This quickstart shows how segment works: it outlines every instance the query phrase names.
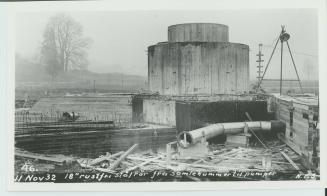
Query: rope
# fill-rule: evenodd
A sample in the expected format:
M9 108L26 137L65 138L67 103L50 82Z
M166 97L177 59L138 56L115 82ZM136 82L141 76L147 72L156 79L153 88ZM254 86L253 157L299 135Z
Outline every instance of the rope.
M254 132L251 128L247 126L247 127L251 132L263 146L264 147L268 150L270 150L270 148L268 148ZM253 121L251 117L248 113L249 112L245 112L246 116L247 116L248 120Z
M263 143L264 142L260 140L260 139L254 132L250 127L248 127L251 132L258 140L267 150L271 150Z

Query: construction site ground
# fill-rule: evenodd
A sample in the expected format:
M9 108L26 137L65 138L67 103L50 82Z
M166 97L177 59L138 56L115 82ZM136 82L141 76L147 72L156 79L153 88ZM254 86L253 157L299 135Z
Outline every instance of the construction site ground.
M211 143L209 146L210 151L209 155L202 157L185 157L180 160L178 154L172 153L171 160L167 162L166 145L155 146L152 140L147 145L156 147L144 151L144 148L127 153L131 144L124 146L123 151L117 151L111 152L101 151L101 156L81 156L81 154L64 154L57 148L57 152L34 152L19 148L15 148L15 174L18 175L41 174L39 175L52 173L66 175L70 173L78 174L111 174L124 176L121 174L138 175L129 181L206 181L229 180L302 180L306 175L302 175L299 179L298 174L312 174L309 179L319 179L319 175L301 165L302 157L296 153L277 138L270 140L263 140L265 147L254 138L248 147L244 147L228 145L224 143ZM97 97L89 96L78 96L59 98L48 98L35 101L30 105L31 109L24 109L24 112L30 111L27 119L25 113L22 115L16 115L16 128L18 123L31 123L35 117L34 121L46 123L49 121L57 120L56 111L60 107L60 112L80 109L81 120L108 120L112 119L119 122L118 126L127 125L124 127L131 127L131 122L129 96L114 96ZM22 131L19 129L20 135L34 128L33 126L23 126ZM121 181L128 182L128 179L114 178L107 181ZM96 129L100 128L104 125L96 125ZM139 136L135 133L135 138L144 138ZM165 144L174 140L169 139ZM80 181L88 181L86 178ZM87 111L92 108L91 113ZM192 172L199 172L193 175ZM213 174L208 174L208 172L213 172ZM70 129L75 128L71 125ZM58 132L59 128L54 129ZM21 103L17 105L25 105ZM88 105L92 103L92 107ZM143 144L139 143L139 147Z
M221 144L217 145L210 145L210 155L200 158L190 158L179 159L176 153L168 163L164 149L159 149L157 153L150 151L133 153L129 154L114 168L111 168L124 153L124 151L113 154L107 153L94 159L81 157L64 156L59 154L55 155L50 155L38 154L24 151L20 149L16 149L15 169L16 174L41 173L58 173L56 174L79 173L96 174L103 173L115 175L137 175L138 181L180 181L243 180L303 180L304 175L299 178L299 174L305 174L313 172L308 170L301 165L301 157L294 152L280 141L276 140L266 144L270 146L268 150L262 147L240 147ZM294 163L289 162L284 154ZM315 175L315 179L319 178L319 175ZM293 166L296 165L297 169Z

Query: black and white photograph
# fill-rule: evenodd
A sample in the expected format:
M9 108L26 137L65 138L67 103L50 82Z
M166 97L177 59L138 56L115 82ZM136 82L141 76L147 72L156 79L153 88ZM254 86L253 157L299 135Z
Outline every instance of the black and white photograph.
M320 136L319 51L319 11L314 8L285 8L277 9L145 10L88 10L16 11L14 15L14 88L13 147L13 180L15 184L90 184L109 184L146 183L150 186L155 183L170 183L192 182L198 184L212 182L260 181L269 182L289 181L298 182L313 182L321 180L320 148L321 144Z

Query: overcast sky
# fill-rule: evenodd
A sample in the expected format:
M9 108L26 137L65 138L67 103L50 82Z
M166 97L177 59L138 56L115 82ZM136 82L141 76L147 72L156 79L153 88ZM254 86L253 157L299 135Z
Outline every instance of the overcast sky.
M93 43L89 53L89 59L90 61L89 70L96 72L118 72L122 73L147 76L147 55L146 51L148 46L167 40L167 27L174 24L196 22L225 24L229 26L229 42L249 44L250 48L250 74L252 79L256 77L257 66L255 54L258 52L258 44L262 42L265 46L263 52L264 54L265 66L271 53L273 44L277 37L281 29L281 25L286 25L286 30L291 36L289 41L299 72L301 78L306 79L317 79L318 75L318 51L317 14L315 10L303 9L286 9L282 10L244 10L190 11L121 11L99 12L70 12L69 14L84 27L84 35L93 39ZM16 52L25 57L30 58L38 54L43 32L48 18L57 13L51 12L35 12L33 13L19 13L16 17ZM278 78L280 67L280 51L277 50L267 73L267 78ZM285 61L284 70L284 74L285 78L295 78L295 74L290 59L289 55L286 50L284 56Z

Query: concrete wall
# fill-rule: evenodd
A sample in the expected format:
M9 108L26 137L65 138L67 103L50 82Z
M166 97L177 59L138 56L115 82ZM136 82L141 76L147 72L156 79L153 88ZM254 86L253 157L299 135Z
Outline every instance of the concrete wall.
M228 42L229 36L228 30L228 26L220 24L208 23L185 23L187 24L183 24L173 25L168 27L168 41L171 42Z
M175 126L176 124L175 109L175 101L169 101L150 99L144 99L143 102L143 118L144 122L157 124L164 125Z
M51 135L38 134L34 134L27 137L19 137L15 139L15 147L23 149L32 152L46 154L58 154L71 155L83 157L95 158L105 154L107 152L114 153L128 150L133 144L138 144L137 151L139 150L144 152L150 150L154 145L164 149L168 143L176 140L176 130L174 127L154 126L149 127L130 129L110 129L103 131L82 132ZM157 133L157 138L154 134L155 130Z
M249 89L249 47L243 44L216 42L185 42L181 43L162 43L148 47L148 70L149 90L153 92L159 92L160 94L171 95L200 94L234 94L247 92Z
M217 102L176 102L176 127L178 132L184 131L188 131L203 127L207 124L219 123L224 122L242 122L248 120L244 112L248 112L254 121L260 121L269 120L273 117L268 113L267 108L267 101L219 101Z

